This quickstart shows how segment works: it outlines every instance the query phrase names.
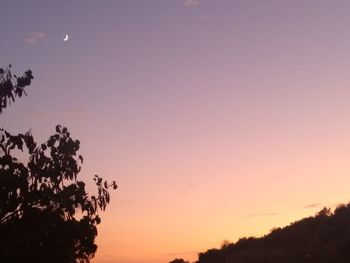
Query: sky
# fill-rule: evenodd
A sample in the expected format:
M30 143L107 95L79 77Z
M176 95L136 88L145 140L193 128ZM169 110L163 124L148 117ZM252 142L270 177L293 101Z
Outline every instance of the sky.
M350 166L350 32L349 1L299 0L108 0L101 1L93 0L0 0L0 68L12 63L12 71L19 75L29 68L33 71L34 79L25 96L8 107L0 117L0 125L14 134L31 130L37 141L43 142L54 132L56 123L68 127L72 137L80 140L84 163L80 178L88 183L88 190L94 192L92 176L98 174L108 180L116 180L120 188L112 193L112 199L107 211L103 212L97 240L98 250L92 263L163 263L179 257L194 261L199 252L221 245L224 240L234 242L245 236L262 236L275 227L281 227L304 217L313 215L325 206L330 207L349 202ZM61 41L68 33L69 41Z

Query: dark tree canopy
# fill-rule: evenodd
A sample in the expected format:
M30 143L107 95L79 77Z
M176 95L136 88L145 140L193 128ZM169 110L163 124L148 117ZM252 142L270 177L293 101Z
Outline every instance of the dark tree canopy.
M189 263L189 262L184 260L184 259L181 258L177 258L168 263Z
M259 263L263 262L276 263L286 262L301 263L341 263L350 262L350 203L346 205L341 205L336 208L333 213L328 208L324 208L313 217L309 217L295 222L283 228L275 228L268 234L260 238L251 237L247 238L243 238L234 243L227 243L219 249L210 249L205 252L199 253L197 263Z
M98 212L105 209L110 200L109 188L116 189L117 185L114 181L110 184L95 174L94 180L97 187L97 195L89 195L86 191L84 182L77 178L84 158L78 154L80 142L72 138L67 128L57 125L55 133L44 143L38 145L30 132L24 134L12 135L4 129L0 129L0 261L5 263L26 262L46 263L47 262L62 263L89 262L96 250L95 238L97 234L97 225L101 222ZM16 84L10 93L0 93L1 109L8 105L3 102L9 99L14 100L15 95L21 96L20 90L25 86L18 84L19 77ZM1 90L11 74L8 69L1 77L0 85ZM29 80L33 77L29 72L26 76Z
M12 75L11 70L10 72L11 65L9 65L6 69L0 68L0 114L2 113L3 109L7 107L8 104L15 101L15 97L21 97L24 93L26 96L25 87L30 85L33 78L32 72L29 70L26 71L22 77L17 77L16 75Z

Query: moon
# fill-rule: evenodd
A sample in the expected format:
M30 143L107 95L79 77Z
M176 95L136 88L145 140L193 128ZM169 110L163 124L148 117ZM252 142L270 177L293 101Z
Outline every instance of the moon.
M69 37L68 34L66 34L63 40L64 42L68 41Z

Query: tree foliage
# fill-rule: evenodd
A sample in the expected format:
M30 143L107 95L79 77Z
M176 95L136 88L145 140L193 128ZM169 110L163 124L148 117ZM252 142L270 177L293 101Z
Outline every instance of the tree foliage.
M16 75L12 75L11 70L10 72L11 65L9 65L6 69L0 68L0 114L2 113L3 109L7 107L8 104L15 101L15 97L22 97L23 94L27 95L25 91L25 87L30 85L33 78L32 72L31 70L27 70L22 77L17 77Z
M77 153L80 147L80 142L72 138L67 128L57 125L55 133L45 142L38 145L30 132L23 134L13 135L4 129L0 129L0 256L1 262L11 263L20 262L52 262L62 263L89 262L96 250L95 238L97 234L97 225L101 222L99 211L104 210L110 201L109 188L116 189L117 185L114 181L110 184L95 174L94 179L97 189L96 195L91 195L86 192L85 183L77 178L84 158ZM5 92L0 94L1 107L5 108L7 104L2 103L9 99L14 100L14 96L21 96L20 90L30 83L31 71L24 75L27 80L23 84L19 78L9 94ZM1 89L6 86L4 82L13 81L8 79L11 74L8 69L2 73L0 84Z
M189 263L189 262L184 260L184 259L181 258L177 258L173 260L168 263Z

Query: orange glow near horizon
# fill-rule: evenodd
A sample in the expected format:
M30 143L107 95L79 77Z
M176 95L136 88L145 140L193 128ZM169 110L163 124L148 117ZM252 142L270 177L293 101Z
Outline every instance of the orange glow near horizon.
M274 227L282 227L302 218L313 215L325 206L334 208L338 203L348 203L350 179L350 99L349 56L350 36L348 32L350 2L278 1L215 1L197 0L190 4L184 0L162 1L103 1L46 2L29 0L19 6L11 1L2 4L0 19L1 26L2 47L0 51L1 67L11 63L16 74L30 67L35 77L27 96L9 107L1 117L1 126L15 133L31 129L38 142L46 140L58 123L69 128L73 138L80 139L84 161L81 177L93 192L92 175L97 174L108 180L116 180L119 188L111 194L111 203L103 213L97 241L98 250L92 263L166 263L175 258L196 261L198 253L221 245L224 240L234 242L243 237L265 235ZM61 38L69 33L69 41L62 43ZM19 21L9 23L15 16Z

